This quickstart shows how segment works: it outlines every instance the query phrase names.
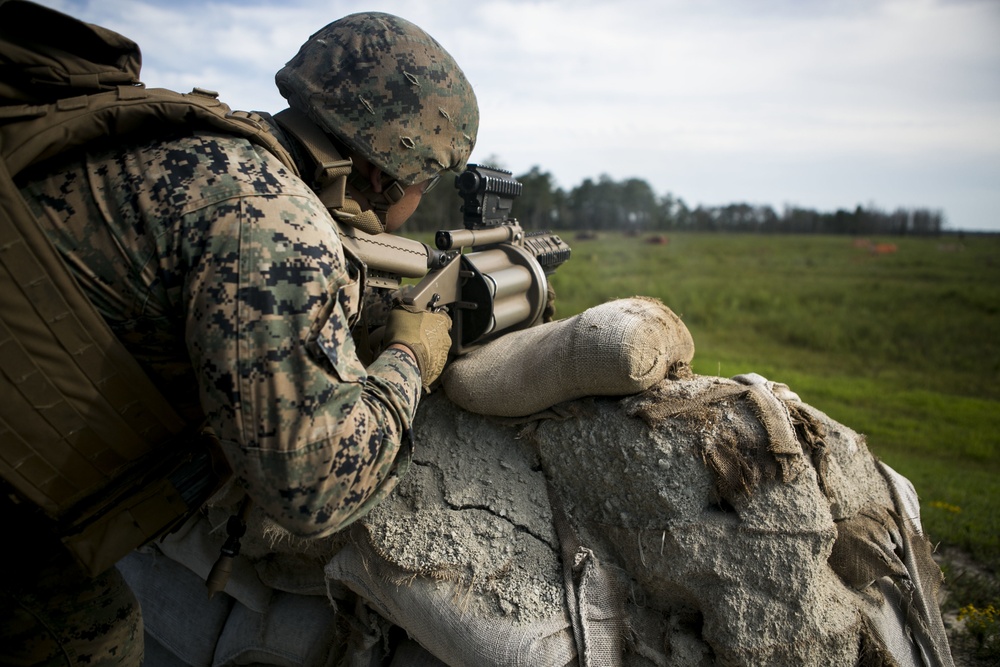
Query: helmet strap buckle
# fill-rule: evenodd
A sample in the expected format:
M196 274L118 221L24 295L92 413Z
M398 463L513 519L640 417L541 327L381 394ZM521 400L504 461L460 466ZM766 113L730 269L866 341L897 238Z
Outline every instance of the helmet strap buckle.
M383 187L383 196L390 202L390 206L393 205L402 199L405 193L405 188L401 185L399 181L394 179L388 185Z

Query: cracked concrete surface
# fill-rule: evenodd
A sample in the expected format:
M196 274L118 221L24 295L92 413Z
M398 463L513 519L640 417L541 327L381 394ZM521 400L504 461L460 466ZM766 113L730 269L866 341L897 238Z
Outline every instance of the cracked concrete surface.
M446 420L420 420L415 428L416 445L412 467L394 492L363 522L374 550L405 571L456 581L478 594L468 596L469 611L494 615L511 616L520 622L532 622L560 614L564 604L558 544L545 491L544 477L531 446L513 437L514 427L483 428L484 418L453 409Z

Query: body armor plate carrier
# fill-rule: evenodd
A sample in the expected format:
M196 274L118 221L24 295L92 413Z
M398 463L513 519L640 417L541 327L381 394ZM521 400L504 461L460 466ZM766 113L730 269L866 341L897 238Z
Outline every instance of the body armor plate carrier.
M232 111L207 90L183 94L161 89L146 89L139 81L139 48L125 37L24 0L0 0L0 333L0 473L14 502L37 507L37 512L87 571L98 574L132 549L163 533L201 506L229 474L210 433L196 425L185 424L89 302L19 192L13 178L25 168L98 139L179 126L214 130L247 138L270 151L297 174L291 158L255 115Z

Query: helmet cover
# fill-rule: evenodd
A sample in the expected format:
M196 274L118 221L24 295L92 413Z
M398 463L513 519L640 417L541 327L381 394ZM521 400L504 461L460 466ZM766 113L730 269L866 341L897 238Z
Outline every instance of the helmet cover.
M475 143L479 119L478 104L473 89L455 60L439 43L414 24L386 13L357 13L331 23L310 37L291 61L275 75L278 88L291 107L309 116L316 124L405 186L425 181L447 170L460 171L468 160Z

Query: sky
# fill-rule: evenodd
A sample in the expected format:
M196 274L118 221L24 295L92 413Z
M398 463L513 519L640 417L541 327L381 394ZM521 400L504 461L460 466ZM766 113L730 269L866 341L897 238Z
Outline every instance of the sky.
M383 11L403 17L425 29L455 57L476 90L482 116L473 160L524 173L537 165L567 191L587 178L643 178L658 194L682 198L690 208L742 202L772 206L779 214L787 205L829 211L865 206L885 210L926 208L943 211L948 230L1000 231L1000 0L481 0L339 0L38 0L42 4L117 31L139 43L143 54L142 80L148 85L186 92L196 86L216 90L232 108L276 112L286 107L272 78L315 30L338 18L359 11Z

